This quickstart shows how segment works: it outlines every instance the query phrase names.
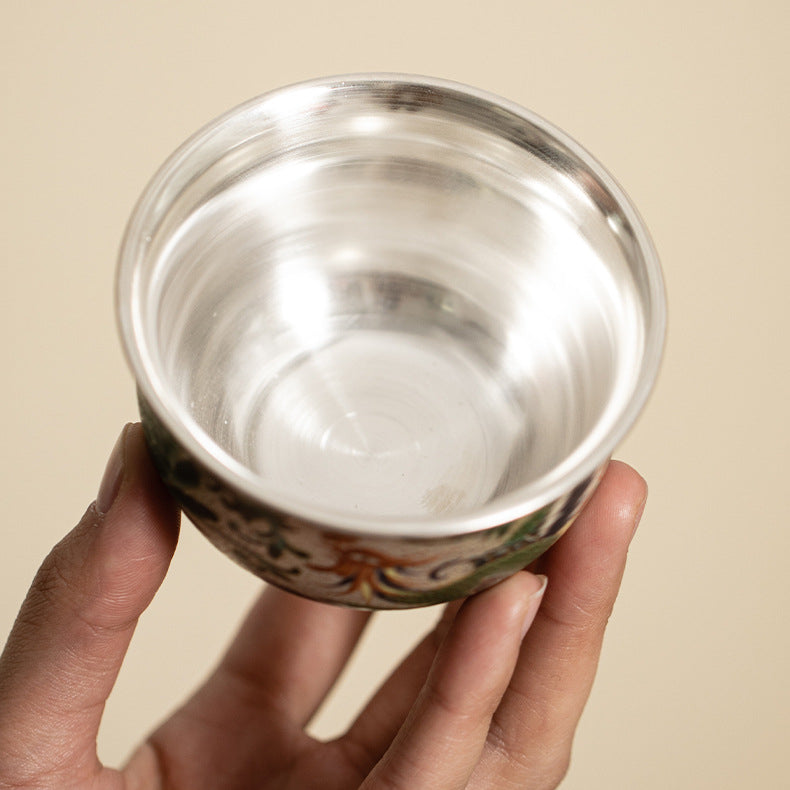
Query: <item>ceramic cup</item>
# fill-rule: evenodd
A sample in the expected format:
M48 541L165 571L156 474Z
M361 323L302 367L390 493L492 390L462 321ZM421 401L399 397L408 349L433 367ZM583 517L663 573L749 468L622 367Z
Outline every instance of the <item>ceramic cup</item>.
M312 81L264 94L210 123L175 151L150 182L132 215L121 249L117 283L117 308L123 345L136 379L144 428L154 460L190 520L223 552L270 583L313 599L366 608L414 607L460 598L490 585L530 563L565 531L591 495L614 448L637 417L654 382L664 341L665 305L659 262L644 225L625 193L595 159L566 135L531 112L480 90L438 79L370 73Z

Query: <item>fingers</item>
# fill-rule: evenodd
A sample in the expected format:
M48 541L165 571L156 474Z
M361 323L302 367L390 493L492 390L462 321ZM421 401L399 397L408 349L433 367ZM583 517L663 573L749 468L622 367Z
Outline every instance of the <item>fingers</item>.
M274 723L298 732L308 723L334 684L358 641L370 614L366 612L326 605L298 597L268 586L252 608L233 643L213 674L178 714L202 725L192 733L200 741L204 729L209 738L200 748L205 752L211 752L213 733L219 731L244 733L235 741L240 750L259 748L261 734ZM165 727L153 737L157 742L167 742L172 728ZM240 760L248 756L239 753L236 758Z
M409 715L389 749L361 787L370 789L384 787L390 790L428 788L446 790L465 787L484 746L491 718L505 691L518 658L522 635L530 625L539 605L544 579L522 571L487 591L471 598L460 609L437 652L426 681Z
M590 691L599 658L604 631L620 585L628 548L646 499L646 487L642 478L625 464L612 461L594 497L565 536L551 550L540 565L549 578L547 593L525 642L509 688L493 718L487 745L471 786L489 787L493 776L499 788L555 787L567 769L572 737Z
M394 671L371 699L346 733L336 742L361 777L365 776L381 758L395 737L417 697L435 657L436 653L461 606L461 600L446 605L438 623L416 646Z
M208 680L179 711L154 733L127 765L127 775L150 777L162 770L172 786L202 788L215 772L222 774L222 787L248 787L260 782L262 777L296 772L297 755L316 745L303 729L335 682L364 629L370 613L316 603L268 586L253 606L232 645Z
M7 755L0 768L0 784L21 785L54 771L85 776L96 769L95 740L104 704L115 680L138 617L147 606L164 577L177 540L178 510L162 485L148 457L140 425L126 427L119 438L105 472L96 502L91 505L76 528L55 547L42 565L27 596L0 660L0 754Z

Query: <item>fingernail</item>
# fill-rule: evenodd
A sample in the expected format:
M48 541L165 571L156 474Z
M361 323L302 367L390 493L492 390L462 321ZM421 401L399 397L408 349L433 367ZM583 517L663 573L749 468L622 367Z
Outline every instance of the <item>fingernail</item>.
M540 582L539 588L529 596L528 603L522 626L520 637L522 641L525 637L534 619L546 589L548 581L547 575L539 574L535 576Z
M127 431L129 426L127 424L122 431L116 442L106 466L100 485L96 501L96 509L99 514L104 515L109 511L118 493L123 479L124 467L124 444Z

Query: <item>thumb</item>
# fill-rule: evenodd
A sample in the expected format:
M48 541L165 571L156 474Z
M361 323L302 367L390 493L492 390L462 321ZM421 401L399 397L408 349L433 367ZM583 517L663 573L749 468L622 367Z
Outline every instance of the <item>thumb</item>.
M140 425L125 426L108 463L97 498L74 529L53 549L38 571L0 659L0 769L0 786L27 786L47 778L59 787L85 780L99 768L95 742L104 705L111 690L138 619L164 578L177 540L179 513L150 463Z

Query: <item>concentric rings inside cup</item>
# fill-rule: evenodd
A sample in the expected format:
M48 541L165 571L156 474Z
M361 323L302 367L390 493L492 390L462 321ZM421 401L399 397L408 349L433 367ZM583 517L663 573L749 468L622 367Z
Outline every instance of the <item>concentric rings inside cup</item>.
M151 182L133 216L123 245L118 280L118 307L122 336L142 397L164 426L201 465L266 507L336 529L367 534L442 535L475 531L520 517L566 493L598 470L638 415L656 376L664 332L664 300L658 261L643 224L624 193L597 162L564 134L520 107L474 89L438 80L376 75L316 81L287 88L253 100L210 124L175 153Z

